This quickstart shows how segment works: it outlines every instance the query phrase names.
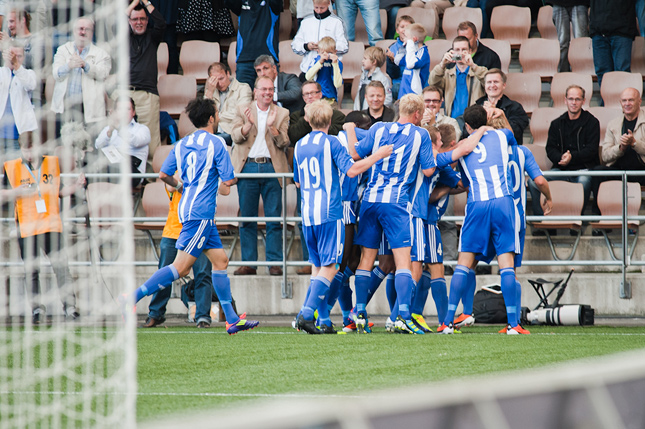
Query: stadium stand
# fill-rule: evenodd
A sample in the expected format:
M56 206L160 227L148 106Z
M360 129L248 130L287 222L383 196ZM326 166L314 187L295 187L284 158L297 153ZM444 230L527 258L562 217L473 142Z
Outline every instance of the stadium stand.
M363 56L365 48L363 43L349 41L349 51L342 57L343 69L342 74L344 82L351 82L357 74L361 74Z
M602 84L600 88L600 92L605 106L609 107L620 106L620 94L627 88L635 88L642 94L643 83L642 82L642 76L638 73L631 73L619 71L611 71L613 72L608 72L603 75Z
M228 63L230 70L231 68L231 74L233 78L235 76L236 68L236 51L237 43L238 42L234 41L230 43L227 56L227 65Z
M185 112L186 111L182 111L177 122L179 138L182 138L189 134L190 134L196 130L196 127L192 123Z
M551 161L547 158L545 145L530 144L525 146L530 150L534 157L538 165L542 171L547 171L551 169L552 165Z
M635 73L640 73L645 78L645 38L639 36L634 39L632 46L632 54L631 71Z
M567 108L561 107L542 107L537 109L533 112L529 126L533 140L533 145L544 147L546 147L546 144L548 136L548 132L551 122L565 112Z
M507 85L504 93L512 100L519 102L523 106L526 113L530 116L534 110L538 108L541 95L541 79L539 74L535 73L509 73L507 76Z
M442 19L442 27L446 40L452 41L458 34L458 26L461 22L468 21L472 22L477 29L478 33L481 33L482 25L482 13L480 8L468 8L450 7L445 10Z
M427 36L432 37L438 25L438 18L435 13L434 9L429 9L417 7L404 7L400 8L397 14L397 21L400 16L407 15L413 17L416 23L423 25L426 30Z
M486 38L484 39L480 39L483 44L489 48L497 53L500 58L502 72L503 71L508 74L511 60L511 45L507 40L503 40Z
M289 9L285 9L284 11L280 13L279 34L279 41L287 40L291 39L292 25L292 17L291 13Z
M519 52L519 59L523 73L538 73L543 81L551 81L553 77L557 72L560 58L559 43L557 40L553 40L536 38L532 38L523 42Z
M160 111L166 111L172 117L177 119L185 108L188 102L195 97L197 89L197 84L194 76L172 75L164 75L159 80L158 84Z
M569 86L573 84L581 86L585 91L585 100L583 106L584 109L588 110L593 93L593 81L591 75L568 72L563 72L554 74L551 84L550 93L552 100L552 106L556 108L560 108L564 109L566 107L564 101L566 90Z
M612 107L592 106L587 110L597 118L600 124L600 141L602 142L605 136L606 129L609 122L610 121L622 115L622 110L618 107Z
M436 65L440 63L445 53L452 48L452 40L436 39L435 39L424 42L428 49L428 53L430 57L430 70L432 70Z
M571 40L570 44L568 57L572 72L583 74L590 74L594 80L597 80L593 59L592 42L590 37L581 37L579 38L575 38Z
M541 38L546 39L558 40L557 30L553 21L553 6L547 5L540 8L537 18L537 27Z
M279 47L280 71L286 73L294 74L297 76L301 75L300 65L302 61L302 57L298 55L292 50L291 46L292 40L279 41Z
M183 76L191 76L195 77L197 84L204 84L208 77L208 67L214 62L220 62L220 45L216 42L207 42L199 40L190 40L182 43L179 60L183 71Z
M169 62L169 56L168 47L167 43L163 42L159 44L157 52L158 77L159 78L167 73L167 69Z
M163 163L169 154L172 148L172 145L160 145L155 151L153 155L152 162L152 168L154 173L159 173L163 164Z

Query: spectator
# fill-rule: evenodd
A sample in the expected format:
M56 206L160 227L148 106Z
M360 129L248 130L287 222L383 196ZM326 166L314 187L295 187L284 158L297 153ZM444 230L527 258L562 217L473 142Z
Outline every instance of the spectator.
M204 97L213 99L219 116L219 121L216 135L223 137L228 145L232 145L232 141L231 136L238 106L247 105L252 102L252 92L249 86L232 78L230 69L226 63L214 63L209 66L208 73L209 77L206 82Z
M394 110L384 105L386 96L385 92L385 88L380 81L371 81L366 88L366 97L368 108L362 112L366 113L369 116L373 124L377 122L394 122L397 116Z
M418 6L423 7L427 9L433 9L435 13L435 20L434 33L430 36L434 39L439 39L439 28L440 26L439 17L443 15L446 9L454 6L454 0L413 0L410 6L416 7Z
M588 10L590 4L589 0L547 0L546 3L552 5L553 9L553 21L557 30L560 47L560 59L558 67L558 72L567 72L571 71L568 59L568 55L571 36L571 28L573 31L573 38L586 37L589 35L588 22L589 21Z
M468 38L472 59L475 64L491 69L496 68L501 69L501 61L497 53L481 43L479 39L476 26L471 21L463 21L458 26L458 36L462 36Z
M31 101L31 92L37 87L37 80L35 72L23 66L24 56L24 48L15 42L12 42L8 49L3 50L4 67L0 67L0 111L2 115L0 119L0 137L4 142L3 155L7 160L16 155L13 151L20 151L19 136L30 131L35 131L38 127L34 107Z
M273 58L269 55L262 55L255 60L254 65L257 77L267 77L272 80L274 84L273 101L280 106L288 109L290 113L302 109L304 105L301 95L301 83L296 75L282 72L278 72L276 64Z
M95 145L97 149L101 149L112 147L118 150L124 157L129 157L130 171L133 173L145 173L150 141L150 132L147 126L139 123L135 120L136 115L135 104L132 99L124 98L117 100L115 109L111 114L108 120L108 124L98 135ZM145 180L142 178L133 178L131 182L133 188L141 184ZM118 132L127 129L127 137L125 138ZM127 125L120 122L121 118L127 118Z
M594 64L599 86L602 84L602 77L606 72L615 71L631 71L631 56L633 40L637 33L635 13L635 0L612 1L608 0L591 0L589 19L592 42Z
M231 37L235 34L235 30L229 9L225 7L222 1L205 1L181 0L178 6L179 12L177 20L177 32L182 35L182 40L201 40L209 42L218 42L222 39Z
M621 94L620 100L623 116L612 120L608 123L604 140L601 146L601 161L603 165L615 170L645 170L645 110L641 108L641 96L638 90L634 88L627 88ZM645 176L637 176L634 180L645 186Z
M364 21L368 36L368 42L370 46L374 46L376 42L383 39L378 0L338 0L335 4L338 15L345 24L347 39L351 41L355 41L355 23L358 9Z
M30 31L31 16L26 10L20 9L11 9L8 14L7 27L10 37L19 43L24 47L25 55L24 65L27 69L31 69L41 73L45 64L45 44L41 37L37 36ZM39 77L44 77L44 74Z
M422 90L429 77L429 71L430 59L427 47L424 43L426 32L424 27L419 24L412 24L405 28L406 37L405 50L403 53L401 48L395 57L394 62L402 68L402 77L398 97L401 98L405 95L411 93L420 95Z
M304 81L303 76L316 62L315 58L320 55L318 44L323 37L330 37L335 41L336 49L335 54L340 57L348 52L349 47L344 27L343 22L338 16L333 14L329 10L330 0L314 0L314 14L306 17L301 24L291 44L293 51L297 54L303 56L300 66L302 72L300 80Z
M279 60L278 56L279 38L279 18L283 8L283 0L249 0L244 2L237 0L225 0L225 5L238 16L238 27L236 61L236 77L240 82L247 83L252 89L256 80L257 62L260 57L271 56L274 67ZM298 90L294 97L300 98Z
M288 134L289 112L284 108L273 105L274 80L265 76L258 76L254 88L255 101L249 105L239 107L233 127L232 137L235 144L231 154L232 162L236 173L285 173L290 171L285 149L289 144ZM241 179L237 183L239 196L240 216L258 216L259 196L263 199L265 215L271 217L278 217L282 215L282 199L281 180L275 178ZM257 222L242 222L240 228L240 239L242 251L242 260L246 262L257 261ZM283 257L282 240L282 228L279 222L267 222L266 241L266 261L281 262ZM256 275L256 268L251 266L242 266L235 271L234 275ZM280 266L270 266L269 275L283 275L283 270Z
M564 114L552 121L549 129L546 150L547 156L554 166L551 170L558 171L585 171L598 168L599 162L598 154L600 137L600 128L599 121L590 113L582 109L585 99L585 90L577 85L570 85L565 92L565 104L568 110ZM558 176L551 179L583 184L585 207L588 203L593 186L594 178L590 176L572 176L566 177ZM540 203L540 192L533 182L529 180L529 190L532 196L533 213L540 216L543 212Z
M301 110L291 113L289 121L288 135L292 148L297 141L312 131L312 129L305 117L304 106ZM302 84L302 98L304 101L304 105L310 104L315 101L322 99L322 90L320 84L314 81L308 81ZM331 121L331 125L328 132L329 135L337 135L341 131L345 120L345 116L340 110L334 109Z
M52 72L56 81L54 88L50 109L57 114L64 115L63 123L73 120L90 124L105 120L106 116L105 91L105 80L109 75L111 68L111 59L108 53L92 43L94 21L87 17L80 17L74 23L74 40L66 43L58 48L54 60Z
M430 74L429 84L436 86L444 91L445 102L444 109L447 115L456 118L460 118L466 107L474 104L476 100L485 95L484 86L487 68L474 63L471 54L469 40L463 36L457 36L453 41L453 48L445 54L440 63L435 66ZM456 67L447 70L447 65L456 63Z
M318 44L319 55L315 57L315 61L305 75L306 80L314 80L321 85L323 98L335 102L337 101L337 88L343 85L342 70L343 66L336 53L336 46L334 40L330 37L323 37Z
M396 57L400 55L405 56L405 28L415 22L413 18L407 15L398 16L396 23L396 29L398 37L394 43L390 45L386 52L387 61L386 68L386 73L392 80L392 93L394 99L398 99L398 95L402 76L405 65L401 65L394 62ZM398 54L400 50L402 54Z
M443 102L443 93L441 89L435 86L429 86L424 88L422 94L425 106L424 114L421 122L422 126L433 126L438 127L442 137L442 142L447 143L459 141L462 133L461 129L458 123L455 119L441 113L441 106ZM455 135L453 136L445 132L441 133L441 128L438 126L445 124L453 127ZM449 139L444 139L444 135Z
M15 200L15 214L18 227L18 241L21 257L24 262L26 279L30 286L33 325L44 322L46 309L40 300L39 263L38 259L41 248L49 259L55 275L65 316L71 319L76 319L80 316L76 306L76 299L70 279L67 257L63 248L62 225L60 214L59 198L71 195L86 182L82 173L75 184L61 188L60 173L58 158L53 156L43 156L39 147L28 138L23 141L22 157L4 163L4 172L0 197L2 201ZM32 137L29 132L26 137Z
M512 131L518 144L522 144L524 129L529 125L529 119L521 104L508 98L504 93L507 78L505 73L498 69L491 69L486 72L485 77L485 89L486 95L477 100L476 104L481 105L486 109L489 119L493 117L501 117L507 124L506 128Z
M381 69L385 62L386 58L385 54L381 48L377 47L370 47L365 50L362 62L362 68L361 75L356 98L355 98L353 107L355 111L363 110L367 108L367 103L365 97L366 85L372 81L380 81L386 90L385 105L392 108L392 85L390 79Z
M129 40L130 64L130 95L137 107L138 117L138 122L148 127L151 137L149 147L148 157L151 161L155 151L160 144L160 119L159 98L157 86L157 49L163 39L166 23L159 11L147 0L132 0L126 11L131 29ZM148 28L149 18L153 21L152 27Z
M177 43L177 24L179 13L179 0L150 0L155 8L160 12L166 22L166 29L164 33L163 42L166 42L168 50L168 64L166 72L168 74L178 74L179 70L179 49Z

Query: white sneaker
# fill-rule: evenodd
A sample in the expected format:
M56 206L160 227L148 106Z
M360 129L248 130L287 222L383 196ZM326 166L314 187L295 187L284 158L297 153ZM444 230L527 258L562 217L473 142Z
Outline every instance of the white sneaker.
M386 320L385 324L385 328L387 332L395 332L395 322L394 322L388 317Z
M463 314L456 320L455 321L454 326L458 329L471 326L475 323L475 318L471 315L463 315Z

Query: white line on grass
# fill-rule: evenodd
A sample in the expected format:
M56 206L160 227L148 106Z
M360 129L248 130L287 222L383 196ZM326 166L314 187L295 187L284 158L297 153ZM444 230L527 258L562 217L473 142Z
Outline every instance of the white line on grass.
M303 397L310 398L358 398L375 397L375 395L352 395L330 394L312 394L304 393L300 394L296 393L291 394L287 393L283 394L257 393L235 393L213 392L192 393L170 392L136 392L137 396L164 396L187 397L261 397L284 398L299 398ZM83 395L87 392L44 391L0 391L2 395L12 394L35 395L33 394L44 395ZM102 392L97 395L125 395L125 392Z

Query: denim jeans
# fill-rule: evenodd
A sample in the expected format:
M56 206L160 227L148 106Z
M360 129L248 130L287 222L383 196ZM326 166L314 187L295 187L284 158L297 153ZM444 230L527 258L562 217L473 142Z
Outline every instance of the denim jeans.
M236 65L236 71L235 75L237 80L240 82L247 83L253 90L257 74L254 67L254 62L238 62Z
M602 81L602 77L606 72L615 71L622 71L631 72L631 54L633 41L629 38L621 36L610 36L594 35L592 38L592 43L594 63L596 74L598 78L598 84L601 85Z
M265 216L270 217L282 217L282 190L279 180L275 178L267 178L265 179L241 179L237 182L240 208L240 215L244 217L251 216L258 216L259 200L262 196ZM257 222L242 222L240 228L240 237L242 261L258 261L257 238ZM268 222L266 233L266 261L282 261L283 256L282 243L282 227L280 222ZM247 161L241 173L275 173L272 163L259 164Z
M553 21L557 30L560 47L560 60L558 68L558 72L566 72L570 71L570 65L568 59L568 54L571 37L571 26L573 30L573 38L588 37L588 10L587 6L581 5L568 7L553 5Z
M561 181L566 181L572 183L579 183L583 185L584 202L583 213L589 201L594 178L593 176L560 176L556 177L547 178L548 181L556 180ZM540 203L541 197L541 193L533 181L534 180L529 179L528 186L532 199L532 204L533 214L537 216L543 215L543 211ZM549 171L563 171L557 168L553 168Z
M194 278L195 287L194 291L196 307L195 320L195 324L204 321L210 324L211 320L210 313L212 302L213 285L212 284L212 267L210 261L203 252L197 259L192 267ZM163 318L165 314L167 305L172 291L172 287L167 287L153 294L149 307L149 317L157 319ZM161 268L170 264L174 261L178 250L175 248L176 240L171 238L162 237L160 244L160 255L158 267Z
M370 46L374 46L376 41L384 39L382 33L378 0L337 0L336 5L338 16L342 19L345 24L348 41L355 41L355 24L357 13L359 9L364 20L368 36L368 41Z

